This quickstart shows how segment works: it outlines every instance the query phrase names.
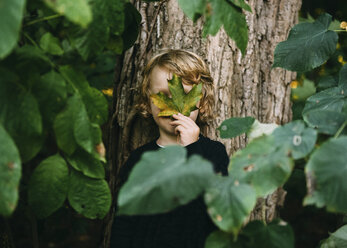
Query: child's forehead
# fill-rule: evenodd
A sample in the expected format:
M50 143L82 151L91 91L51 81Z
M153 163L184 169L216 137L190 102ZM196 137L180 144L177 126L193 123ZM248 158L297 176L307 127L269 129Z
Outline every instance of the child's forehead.
M169 81L172 77L172 73L167 69L163 67L159 67L158 66L154 67L149 76L149 87L152 88L164 88L168 87L168 79Z

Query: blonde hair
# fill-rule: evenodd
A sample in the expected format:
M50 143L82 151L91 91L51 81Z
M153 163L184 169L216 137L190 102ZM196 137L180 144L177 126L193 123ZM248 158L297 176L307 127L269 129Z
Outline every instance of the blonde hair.
M200 101L199 113L197 121L198 125L206 122L214 117L212 109L213 109L214 100L213 87L213 81L208 68L204 61L197 55L188 51L177 49L168 49L150 59L144 70L144 78L140 90L139 103L135 106L145 118L150 116L150 94L151 96L150 87L150 75L155 66L159 66L166 69L182 78L182 81L187 84L196 84L203 83L202 92L203 95Z

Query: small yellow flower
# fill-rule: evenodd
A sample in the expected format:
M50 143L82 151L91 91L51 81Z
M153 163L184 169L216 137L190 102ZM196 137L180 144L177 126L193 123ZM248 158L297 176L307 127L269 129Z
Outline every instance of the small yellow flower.
M295 80L291 82L290 86L292 89L296 89L298 87L299 83L297 80Z
M102 91L104 94L108 96L112 96L113 94L113 88L109 88L107 89L103 89Z
M347 31L347 22L345 21L344 21L340 23L340 28L342 29L346 29Z
M293 100L295 100L299 99L299 96L295 94L293 94L292 97Z
M345 62L342 55L339 55L338 58L338 62L342 64L343 66L346 62L346 60Z
M341 47L340 43L337 43L336 48L337 50L341 48Z

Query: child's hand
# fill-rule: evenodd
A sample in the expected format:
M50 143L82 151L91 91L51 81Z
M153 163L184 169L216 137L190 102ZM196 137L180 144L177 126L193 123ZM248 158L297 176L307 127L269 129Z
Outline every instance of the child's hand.
M175 131L176 134L178 134L177 139L178 137L178 143L183 146L186 146L197 141L199 139L200 129L194 121L188 117L183 115L180 113L179 114L175 114L174 113L173 118L177 119L169 123L172 124L170 125L176 126Z

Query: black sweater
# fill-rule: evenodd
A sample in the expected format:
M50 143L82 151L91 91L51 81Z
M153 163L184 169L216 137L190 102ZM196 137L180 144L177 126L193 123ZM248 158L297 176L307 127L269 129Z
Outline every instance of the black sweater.
M111 242L111 248L203 248L207 236L216 228L208 216L202 196L196 199L167 213L143 216L116 216L112 227ZM212 162L215 172L226 176L229 159L223 144L200 135L199 140L187 146L186 146L188 157L193 154L199 154L204 158ZM140 147L133 151L121 170L120 179L123 184L126 181L133 167L137 163L144 152L160 149L155 140Z

